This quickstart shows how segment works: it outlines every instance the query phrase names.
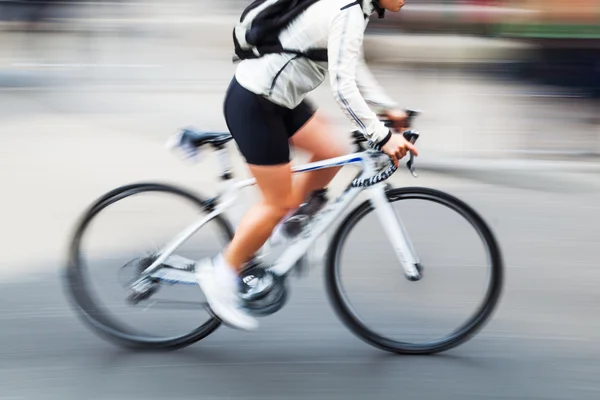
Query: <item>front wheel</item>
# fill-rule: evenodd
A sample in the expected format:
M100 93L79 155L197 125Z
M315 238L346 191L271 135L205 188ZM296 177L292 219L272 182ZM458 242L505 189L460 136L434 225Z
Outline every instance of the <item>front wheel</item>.
M326 262L326 283L331 301L342 322L358 337L370 344L386 351L403 354L432 354L448 350L465 342L481 329L492 314L500 297L503 279L503 263L499 247L490 229L481 217L468 205L447 193L427 188L400 188L386 191L387 199L394 206L406 207L400 211L394 211L404 225L424 269L423 279L417 282L410 282L406 279L393 251L388 250L387 263L380 262L386 252L385 245L390 245L381 226L370 226L362 219L375 210L370 201L366 201L353 210L341 224L331 242ZM469 306L468 286L479 275L484 277L475 296L476 307ZM354 302L362 301L374 307L370 312L358 312ZM437 301L442 304L442 310L428 313L422 309ZM449 329L441 335L434 335L434 324L442 322ZM351 302L349 292L358 287L359 294ZM468 248L454 242L466 241L477 246ZM398 332L405 328L412 337L408 340ZM344 271L353 271L350 281L344 281ZM351 236L363 234L363 238L354 244ZM372 328L378 324L368 319L384 320L380 327ZM398 319L403 328L390 328ZM440 299L451 292L452 300ZM463 322L448 322L458 316ZM456 284L451 283L451 278L459 278ZM397 301L400 295L406 296L402 301ZM425 231L428 223L433 229ZM420 235L423 239L419 241L414 239ZM350 255L344 258L344 249ZM480 268L485 262L487 269ZM385 287L391 288L386 295Z

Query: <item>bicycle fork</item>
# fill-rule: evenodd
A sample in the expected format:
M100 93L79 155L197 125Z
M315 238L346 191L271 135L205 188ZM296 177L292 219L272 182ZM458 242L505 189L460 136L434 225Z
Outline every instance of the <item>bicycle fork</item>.
M419 258L406 230L400 219L395 212L385 193L384 185L379 184L366 190L371 202L378 217L402 267L407 278L412 281L417 281L421 279L421 267Z

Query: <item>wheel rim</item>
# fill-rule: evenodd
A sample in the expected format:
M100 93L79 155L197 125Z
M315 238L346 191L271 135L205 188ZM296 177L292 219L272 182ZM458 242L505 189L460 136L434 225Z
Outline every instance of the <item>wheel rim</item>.
M139 330L132 329L126 324L111 318L113 313L107 310L90 289L90 280L89 267L85 261L82 252L82 243L85 239L89 227L105 209L119 201L135 195L146 194L150 192L172 195L188 201L197 208L203 206L203 201L183 190L175 187L157 184L140 184L121 188L111 192L96 202L88 211L79 224L74 236L70 250L70 258L67 276L70 292L81 315L94 328L102 334L130 345L141 345L157 347L167 344L171 347L181 345L198 340L215 330L221 323L215 316L209 315L205 323L187 333L168 336L154 336L146 334L141 334ZM230 239L232 235L232 230L225 220L217 217L216 221L222 233Z
M444 206L461 216L477 234L485 250L487 261L486 266L490 272L483 300L458 328L454 329L439 340L420 342L419 344L391 339L370 329L357 312L349 299L341 279L341 256L346 246L349 235L360 221L374 209L366 201L353 212L339 229L332 243L329 255L328 268L328 278L329 290L335 307L343 321L355 334L374 346L390 351L414 354L427 354L444 350L455 346L465 341L480 329L488 319L494 310L500 295L502 283L502 260L497 244L491 232L485 223L474 210L456 198L435 190L415 188L390 190L394 197L395 201L412 200L421 200ZM428 272L425 265L425 280Z

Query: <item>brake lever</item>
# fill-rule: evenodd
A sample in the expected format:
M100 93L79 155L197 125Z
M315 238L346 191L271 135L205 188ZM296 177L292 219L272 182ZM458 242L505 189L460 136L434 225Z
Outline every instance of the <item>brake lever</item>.
M410 128L414 119L423 112L419 110L408 109L404 109L407 115L406 122L407 128ZM419 137L419 133L411 129L402 132L405 139L413 144L414 144ZM409 150L409 159L406 165L409 170L414 178L418 178L418 175L414 166L414 154ZM386 127L393 128L395 122L389 119L382 118L381 120Z
M414 130L405 130L402 134L406 140L414 144L419 137L419 133ZM406 165L409 170L413 176L413 177L418 178L418 175L414 166L414 157L413 153L409 150L409 160ZM392 127L394 121L388 120L381 120L387 127Z
M410 156L409 160L406 165L409 170L414 178L418 178L418 173L417 175L416 170L414 167L414 156L412 152L410 150L409 152Z
M405 139L413 144L415 144L415 143L419 137L419 133L413 130L408 130L403 132L403 135ZM414 154L409 149L409 160L406 165L409 170L413 176L414 178L418 178L418 175L414 166Z

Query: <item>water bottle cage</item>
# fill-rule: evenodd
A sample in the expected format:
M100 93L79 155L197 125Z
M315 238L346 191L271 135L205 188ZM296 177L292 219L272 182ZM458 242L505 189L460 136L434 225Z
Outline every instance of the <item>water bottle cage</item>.
M306 227L314 215L319 212L327 201L327 199L325 195L326 189L313 191L306 202L299 206L293 214L286 219L283 223L284 233L290 237L294 237L301 233Z

